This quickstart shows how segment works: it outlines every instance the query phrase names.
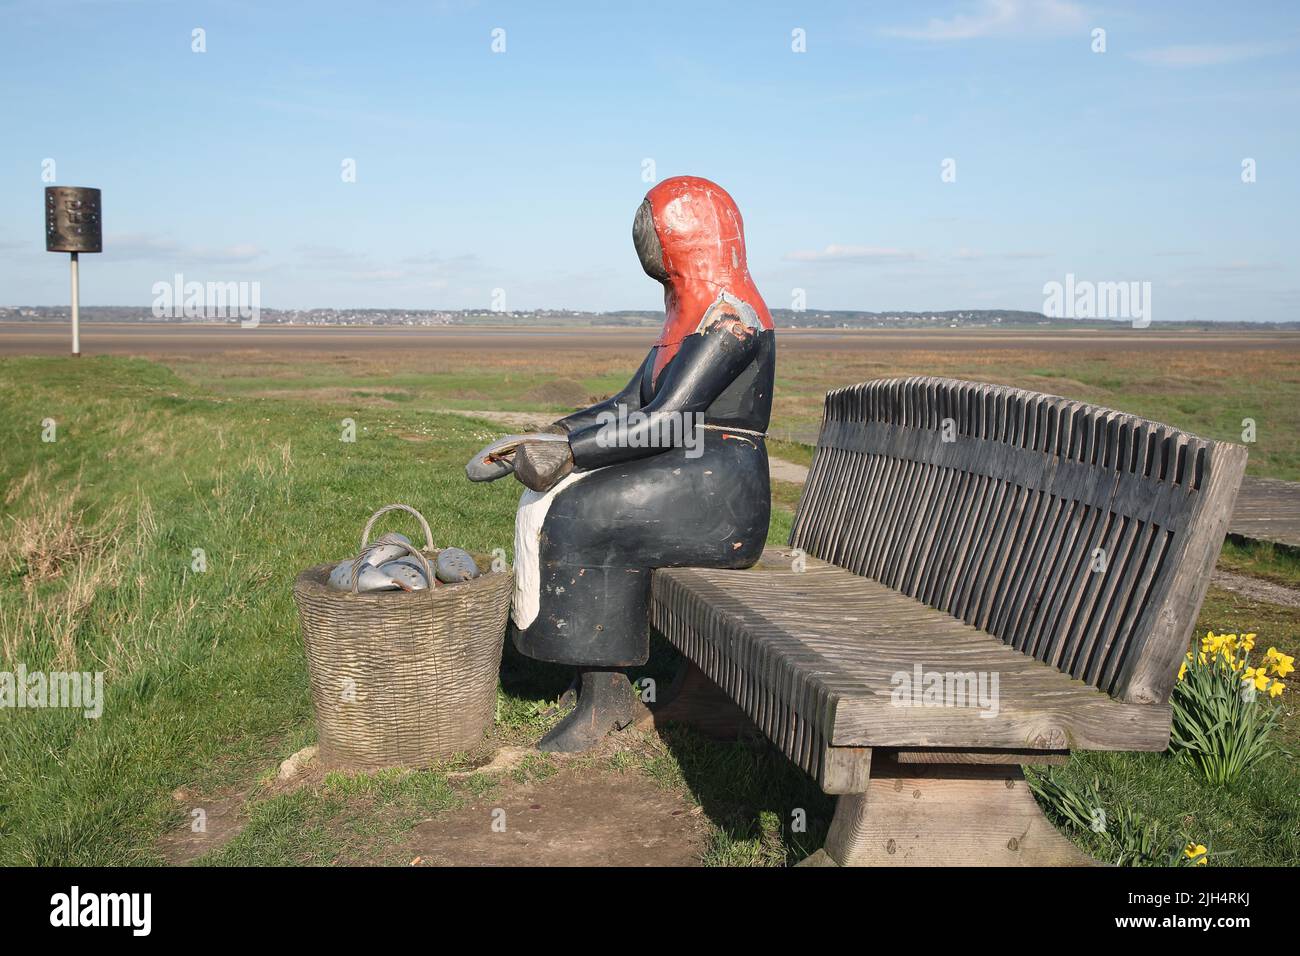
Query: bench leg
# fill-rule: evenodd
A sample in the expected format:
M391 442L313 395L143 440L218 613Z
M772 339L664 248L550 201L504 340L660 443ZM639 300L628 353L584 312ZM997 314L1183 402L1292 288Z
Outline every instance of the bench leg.
M880 760L873 768L867 793L840 795L824 849L805 862L811 865L837 864L847 866L954 865L1053 866L1096 864L1054 828L1038 807L1018 765L899 765L890 760Z
M684 660L673 681L660 702L651 706L648 714L637 723L642 729L651 725L660 730L668 723L684 723L692 726L705 735L713 739L734 741L744 733L759 733L744 712L696 665L688 660Z

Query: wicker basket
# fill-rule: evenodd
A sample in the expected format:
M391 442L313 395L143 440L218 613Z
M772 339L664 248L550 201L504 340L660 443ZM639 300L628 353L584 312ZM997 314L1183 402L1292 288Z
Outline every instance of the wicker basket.
M366 770L397 766L422 767L472 748L482 737L494 717L499 666L513 583L510 572L489 570L475 579L449 586L436 583L430 570L434 553L429 526L420 513L404 505L389 505L372 515L361 537L364 552L377 518L397 509L417 516L425 536L425 555L411 550L427 571L432 585L426 590L355 593L336 590L326 586L333 564L320 565L299 573L294 586L308 662L322 764L328 767Z

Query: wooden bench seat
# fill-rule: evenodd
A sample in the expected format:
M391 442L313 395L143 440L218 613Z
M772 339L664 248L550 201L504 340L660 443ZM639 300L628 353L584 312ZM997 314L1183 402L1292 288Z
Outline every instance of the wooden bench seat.
M655 626L685 653L800 765L819 780L820 747L950 748L1164 750L1169 738L1169 706L1124 703L1019 651L992 636L887 587L811 557L802 573L792 570L792 551L768 548L760 565L751 570L677 569L656 573L654 585ZM926 673L976 676L951 681L966 700L963 706L922 706ZM979 675L997 675L996 711L979 705ZM758 699L772 686L790 688L780 701Z
M787 549L768 549L757 567L742 571L682 568L654 572L650 623L789 757L840 800L822 859L840 863L1067 863L1084 861L1038 812L1017 765L1052 761L1071 750L1164 750L1170 733L1169 697L1217 556L1245 465L1244 447L1202 439L1116 411L1016 389L933 377L867 383L829 392L819 441ZM692 711L665 701L663 715Z

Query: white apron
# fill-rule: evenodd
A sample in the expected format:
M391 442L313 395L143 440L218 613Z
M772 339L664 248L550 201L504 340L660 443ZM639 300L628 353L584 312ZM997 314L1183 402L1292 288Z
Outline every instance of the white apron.
M540 568L539 547L542 528L553 499L559 492L592 472L573 471L545 493L526 489L521 496L516 518L514 554L515 587L512 602L512 620L521 631L525 629L538 617L540 602Z

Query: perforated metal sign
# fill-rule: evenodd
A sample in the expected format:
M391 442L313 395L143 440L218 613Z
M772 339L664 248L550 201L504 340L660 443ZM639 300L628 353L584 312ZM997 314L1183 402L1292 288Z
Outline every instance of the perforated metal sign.
M102 252L101 192L98 188L53 186L45 189L46 232L47 252L94 253Z

